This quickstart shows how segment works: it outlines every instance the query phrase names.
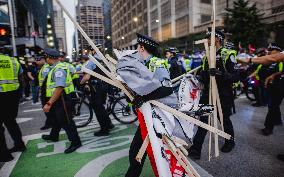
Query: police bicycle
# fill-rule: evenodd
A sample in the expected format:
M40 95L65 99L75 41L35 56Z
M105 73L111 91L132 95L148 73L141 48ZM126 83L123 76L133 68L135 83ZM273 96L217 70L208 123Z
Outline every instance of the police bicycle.
M135 107L131 104L130 100L123 94L122 95L121 91L115 88L111 88L109 92L108 90L108 95L106 103L106 108L107 112L110 117L113 116L114 119L123 124L130 124L138 120L136 115L137 115ZM80 90L76 90L73 95L72 99L73 101L73 105L72 112L76 127L79 128L84 127L91 123L93 119L93 112L91 104L91 92L92 86L89 84L85 84Z

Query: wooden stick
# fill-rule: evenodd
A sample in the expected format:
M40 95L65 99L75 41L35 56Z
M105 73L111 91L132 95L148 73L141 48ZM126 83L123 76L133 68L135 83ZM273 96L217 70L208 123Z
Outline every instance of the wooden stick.
M189 176L193 176L194 177L193 173L192 173L187 165L182 159L177 152L177 150L172 142L165 136L162 137L162 138L164 142L168 147L169 149L175 157L179 163L184 169Z
M191 176L200 177L200 175L195 171L197 170L192 170L190 169L194 169L191 165L188 160L180 150L176 148L176 147L170 138L164 135L163 138L164 142L165 142L169 149L173 154L179 163L185 170L189 176ZM190 168L191 167L193 168Z
M228 134L222 131L215 128L216 127L209 126L209 125L198 120L183 113L177 110L165 105L164 104L159 102L155 100L152 100L148 102L172 114L180 118L182 118L194 124L212 132L226 139L231 139L231 135Z
M202 67L200 66L196 68L192 70L191 70L186 73L175 78L170 81L173 83L179 80L185 76L185 75L196 72L197 71Z
M150 142L149 135L147 135L143 142L143 143L136 157L136 159L140 164L143 157Z
M112 63L115 65L118 63L117 60L116 60L113 58L108 54L106 54L106 58Z
M182 158L182 159L186 159L187 160L187 164L191 172L192 172L195 177L200 177L200 175L198 173L188 160L186 156L178 149L177 150L180 156L181 154Z
M206 39L200 39L202 40L195 41L194 44L201 44L208 43L208 40Z
M108 65L108 63L105 57L104 56L96 46L94 43L85 32L78 23L71 15L67 10L62 4L59 0L55 0L57 3L69 18L73 23L76 29L80 31L82 35L91 46L96 52L105 64L107 67ZM97 66L102 70L105 69L100 65Z

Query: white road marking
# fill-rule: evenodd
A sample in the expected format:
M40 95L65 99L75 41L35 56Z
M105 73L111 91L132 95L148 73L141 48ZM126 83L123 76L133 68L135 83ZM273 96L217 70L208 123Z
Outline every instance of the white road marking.
M120 159L120 158L128 156L129 151L128 147L127 149L125 149L117 151L103 155L93 160L88 163L78 171L74 177L87 177L85 176L92 177L99 177L102 172L104 169L105 168L114 161Z
M22 111L25 113L32 112L42 111L42 108L38 108L40 109L32 109Z
M33 119L34 118L18 118L16 119L17 123L21 123L29 121Z

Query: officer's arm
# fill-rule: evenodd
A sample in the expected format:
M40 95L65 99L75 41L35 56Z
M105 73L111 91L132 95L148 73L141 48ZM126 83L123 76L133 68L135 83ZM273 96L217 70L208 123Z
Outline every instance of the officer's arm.
M283 74L283 71L282 71L275 73L271 75L265 79L265 88L266 88L271 84L272 84L275 79L279 77Z
M235 68L236 63L232 61L231 61L230 57L232 56L229 56L229 57L228 61L227 61L225 66L227 71L222 75L222 79L226 82L227 81L232 83L237 82L239 81L240 77L239 73Z
M27 74L30 80L31 79L33 82L34 78L31 73L32 72L27 72Z
M51 97L48 102L50 105L54 105L52 104L57 101L61 95L64 88L62 87L57 87L53 93L52 97Z
M262 64L267 65L269 64L283 62L284 60L284 54L282 53L278 53L276 54L268 55L260 57L254 58L251 59L251 62L257 64Z
M84 74L84 75L80 83L82 85L86 83L90 78L91 77L90 74Z

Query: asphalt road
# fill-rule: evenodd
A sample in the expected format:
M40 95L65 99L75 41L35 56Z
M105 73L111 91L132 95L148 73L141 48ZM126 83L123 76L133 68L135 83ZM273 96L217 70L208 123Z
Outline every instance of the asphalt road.
M263 177L284 177L284 162L278 161L275 156L279 153L284 153L284 126L277 126L274 131L273 135L267 137L262 135L260 130L263 126L264 121L267 111L266 107L255 108L249 105L252 104L245 98L239 98L236 102L237 113L231 117L232 119L235 131L236 147L231 153L225 154L220 152L220 157L213 157L209 163L208 158L208 135L205 141L202 153L202 160L194 161L210 174L217 177ZM18 120L24 136L42 133L39 129L43 124L45 118L40 105L32 105L28 102L19 106L19 111ZM8 134L7 136L8 146L10 147L13 145ZM282 103L281 110L283 116L284 110L284 106ZM220 148L224 142L220 137ZM0 168L4 165L0 164Z

